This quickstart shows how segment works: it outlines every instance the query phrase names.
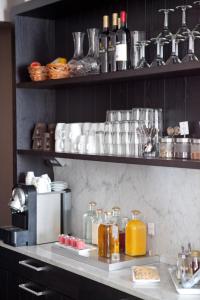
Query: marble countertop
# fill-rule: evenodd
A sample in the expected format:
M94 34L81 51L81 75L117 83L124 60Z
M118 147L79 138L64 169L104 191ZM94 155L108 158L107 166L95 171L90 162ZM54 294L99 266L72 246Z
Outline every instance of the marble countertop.
M138 286L134 285L131 281L131 272L130 268L125 269L111 272L107 272L99 269L97 273L97 269L86 264L77 261L73 259L61 256L52 252L52 244L39 245L37 246L14 247L7 245L0 241L0 246L17 252L45 262L47 263L66 270L87 278L101 283L126 293L137 297L146 300L200 300L200 295L192 296L190 295L186 296L182 296L177 294L167 269L168 265L163 263L155 264L159 269L161 278L160 283L149 286Z

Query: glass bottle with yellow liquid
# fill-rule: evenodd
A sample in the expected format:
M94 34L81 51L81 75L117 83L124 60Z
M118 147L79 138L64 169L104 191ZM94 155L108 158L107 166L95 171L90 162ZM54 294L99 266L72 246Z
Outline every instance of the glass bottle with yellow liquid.
M125 246L125 250L127 255L133 256L137 256L146 255L147 234L147 228L145 223L140 220L140 218L141 212L137 210L133 210L132 213L132 220L130 220L126 226Z

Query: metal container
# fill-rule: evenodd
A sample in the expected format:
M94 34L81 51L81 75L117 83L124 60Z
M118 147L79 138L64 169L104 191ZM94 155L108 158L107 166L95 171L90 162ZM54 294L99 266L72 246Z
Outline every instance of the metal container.
M174 157L176 158L185 159L189 159L191 155L190 156L191 150L191 139L189 138L177 138L176 140L175 138L174 149Z
M160 142L159 155L162 158L173 158L174 156L174 139L169 137L165 137L163 138L162 138Z
M138 46L138 42L146 39L146 33L143 31L132 31L130 32L131 36L131 66L132 68L136 68L140 60L140 51Z
M192 139L191 144L191 159L194 160L200 160L200 139Z

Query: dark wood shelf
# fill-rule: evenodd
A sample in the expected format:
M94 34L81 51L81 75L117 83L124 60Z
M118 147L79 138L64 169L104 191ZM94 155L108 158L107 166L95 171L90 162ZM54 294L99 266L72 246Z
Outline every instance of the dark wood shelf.
M45 158L49 158L54 157L72 159L80 160L97 161L103 162L122 163L129 164L142 165L157 166L172 167L181 168L196 169L200 169L200 161L191 160L171 159L152 158L126 157L114 156L94 155L80 154L68 153L64 153L48 152L36 150L25 150L19 149L21 150L17 150L17 153L21 155L25 155L38 156Z
M34 82L30 81L17 83L17 88L38 89L64 88L66 87L82 85L101 84L116 82L121 81L119 82L130 80L136 80L156 78L166 78L171 77L196 75L200 75L200 62L193 62L186 64L170 65L152 68L135 70L120 71L111 73L107 73L96 75L91 75L80 77L62 79L54 80L48 80L40 82Z

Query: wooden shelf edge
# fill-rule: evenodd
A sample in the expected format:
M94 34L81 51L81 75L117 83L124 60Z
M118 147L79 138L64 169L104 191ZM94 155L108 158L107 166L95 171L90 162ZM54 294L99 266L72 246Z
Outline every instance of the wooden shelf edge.
M128 164L142 165L153 166L157 166L170 167L179 168L196 169L200 169L200 161L191 160L171 159L151 158L150 156L149 158L131 157L109 156L97 155L77 154L71 153L60 153L35 150L25 150L19 149L21 150L17 150L17 154L22 155L41 156L39 157L46 158L55 157L62 158L80 160L96 161L103 162L119 163Z
M148 79L155 78L181 76L200 75L200 62L192 62L187 64L170 65L146 69L134 70L120 71L111 73L107 73L96 75L91 75L80 77L69 78L53 80L48 80L40 82L34 82L30 81L24 82L20 82L16 84L17 88L29 88L29 89L33 88L37 89L54 88L59 88L68 87L76 85L83 85L100 84L112 82L132 80Z

